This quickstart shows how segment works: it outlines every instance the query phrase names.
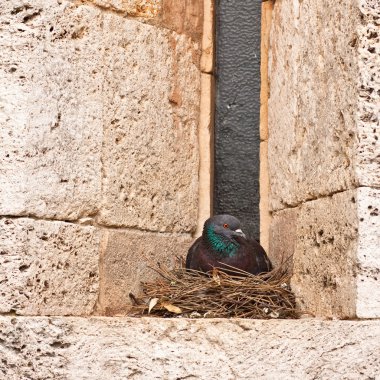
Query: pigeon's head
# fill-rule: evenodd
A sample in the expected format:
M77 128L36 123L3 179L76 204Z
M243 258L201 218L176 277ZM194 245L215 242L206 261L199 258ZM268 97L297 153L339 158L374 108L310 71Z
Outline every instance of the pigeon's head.
M224 251L228 245L233 244L233 245L237 244L235 240L236 237L241 237L246 238L245 234L242 231L240 225L240 221L236 218L230 215L224 214L222 215L217 215L210 218L205 222L204 227L203 234L206 238L211 244L214 249L218 251Z

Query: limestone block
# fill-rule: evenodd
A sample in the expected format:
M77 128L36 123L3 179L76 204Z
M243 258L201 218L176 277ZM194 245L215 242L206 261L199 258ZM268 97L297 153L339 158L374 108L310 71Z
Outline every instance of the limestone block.
M122 12L132 16L145 17L155 17L159 12L161 8L161 0L85 0L84 3L92 3L98 6L115 11Z
M357 289L357 316L361 318L380 318L380 216L380 189L359 188L357 197L358 199L358 210L359 226L358 249L357 258L358 262Z
M192 231L196 229L198 198L198 146L197 133L199 110L200 73L193 60L194 45L188 37L131 20L126 20L107 13L104 17L104 27L108 32L105 42L107 48L103 56L103 62L107 69L103 86L103 96L106 112L103 118L105 125L105 138L103 150L103 201L99 221L107 225L137 227L146 230L171 231Z
M0 218L0 313L12 312L23 315L86 315L92 312L98 297L98 285L99 281L98 266L98 247L100 238L99 233L93 226L80 226L63 222L42 221L24 218L15 219L7 218Z
M177 257L184 257L193 240L190 236L186 235L180 236L165 234L134 232L111 231L105 233L105 237L102 244L101 263L101 273L102 283L97 312L103 315L116 315L124 314L130 307L129 291L138 296L141 290L141 281L150 281L158 276L152 269L147 266L154 266L159 263L171 268L176 264Z
M272 217L269 232L269 256L275 268L282 263L286 263L287 266L291 271L293 267L293 256L295 252L296 244L298 236L297 235L297 226L299 210L298 208L291 208L276 212Z
M26 3L13 0L0 3L1 46L0 51L1 66L0 71L0 138L1 144L0 167L0 215L31 215L42 217L69 220L96 213L100 202L101 178L101 150L103 131L103 110L100 92L103 47L102 42L101 14L98 10L87 7L77 7L67 1L37 0Z
M202 0L189 0L185 1L167 0L82 0L82 3L88 4L92 4L101 8L124 16L126 15L136 17L141 21L145 22L172 30L179 34L185 34L189 36L195 41L200 42L202 35L203 17L204 9Z
M365 125L364 130L358 121L358 108L364 107L362 92L358 87L359 74L373 83L363 89L368 93L373 88L372 99L378 99L375 84L377 76L369 79L372 71L377 69L373 66L379 58L372 52L377 41L373 38L369 44L364 41L363 32L358 36L357 31L361 24L361 16L358 5L352 0L334 2L326 0L320 1L307 0L301 1L285 0L274 4L270 52L269 145L269 161L271 184L271 209L276 210L297 205L301 202L351 188L366 177L368 181L372 181L367 174L375 169L377 158L372 143L378 144L373 131L375 121L362 120ZM362 141L364 133L368 134L367 142ZM368 47L366 53L360 46L364 44ZM379 108L372 100L372 110ZM368 40L371 31L366 31ZM367 169L363 172L363 165L367 165ZM371 55L371 62L365 60Z
M200 41L202 34L204 9L206 12L208 7L212 4L205 4L206 8L204 8L204 2L209 2L213 0L189 0L185 1L169 0L163 0L162 9L162 24L167 27L181 34L183 33L191 36L194 41ZM206 16L206 21L210 20ZM211 25L207 26L211 28Z
M380 27L379 21L380 15L380 2L371 0L361 0L360 4L363 20L361 24L358 28L358 39L357 43L358 47L359 63L359 87L358 120L358 140L356 164L356 171L358 178L358 182L362 185L376 187L380 187L380 144L379 140L380 128Z
M379 227L380 193L378 189L360 188L305 203L298 207L279 211L274 213L271 226L269 255L274 264L278 265L282 257L294 257L289 263L293 271L292 288L302 309L318 316L345 318L380 318L380 242Z
M0 90L1 123L0 136L5 152L1 155L0 188L0 214L28 216L68 220L96 215L101 210L100 221L110 225L121 225L161 231L192 231L196 228L198 189L198 153L197 130L199 111L200 72L197 66L200 47L185 36L180 36L171 31L124 18L114 12L106 12L100 8L68 1L35 1L27 5L13 0L0 5L1 19L3 27L1 58L4 63L0 72L2 83Z
M28 379L34 379L38 380L47 379L65 379L67 371L66 367L67 361L64 353L71 344L67 341L71 327L64 319L51 320L47 318L14 318L0 317L0 377L11 380Z
M352 190L314 201L307 202L299 208L298 214L292 283L292 288L295 293L302 308L318 316L348 318L356 317L356 307L357 297L356 292L358 225L356 191Z
M142 318L90 318L0 317L0 352L1 356L0 371L9 379L31 378L36 379L123 379L127 378L142 379L177 379L181 378L218 379L291 379L300 380L317 379L346 380L376 379L380 371L380 321L368 321L274 320L265 321L233 319L209 319L203 320Z

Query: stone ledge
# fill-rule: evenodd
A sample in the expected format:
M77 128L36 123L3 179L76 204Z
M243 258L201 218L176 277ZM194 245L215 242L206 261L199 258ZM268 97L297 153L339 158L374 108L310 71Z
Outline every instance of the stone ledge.
M39 379L120 379L128 378L141 379L176 379L180 378L223 379L253 378L258 379L377 379L380 372L380 321L326 321L310 319L296 320L272 320L266 321L237 319L233 320L219 319L206 320L135 318L12 317L2 316L0 322L0 371L10 379L32 378Z

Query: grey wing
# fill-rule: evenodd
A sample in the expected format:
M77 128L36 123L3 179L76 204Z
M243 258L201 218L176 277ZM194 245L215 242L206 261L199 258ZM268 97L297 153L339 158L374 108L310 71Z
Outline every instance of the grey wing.
M262 262L264 268L266 265L266 271L270 272L273 268L272 264L269 258L265 252L263 252L263 254L260 259L261 263Z
M262 247L257 241L252 239L251 244L255 247L256 255L256 262L260 271L264 272L268 272L272 270L273 269L272 264L264 249Z
M199 244L200 244L201 238L198 238L192 245L189 249L187 254L185 267L187 268L185 269L191 269L191 262L194 254L198 248Z
M273 268L272 264L269 258L265 252L264 249L260 254L256 256L258 261L260 262L260 268L264 271L270 272Z

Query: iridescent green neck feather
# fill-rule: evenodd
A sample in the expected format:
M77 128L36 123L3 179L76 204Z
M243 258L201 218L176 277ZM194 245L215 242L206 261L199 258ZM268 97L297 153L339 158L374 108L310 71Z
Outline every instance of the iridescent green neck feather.
M206 228L206 237L212 249L217 252L222 254L222 256L224 256L233 257L236 253L239 247L239 245L237 242L233 242L224 240L222 236L216 234L211 226L210 226Z

